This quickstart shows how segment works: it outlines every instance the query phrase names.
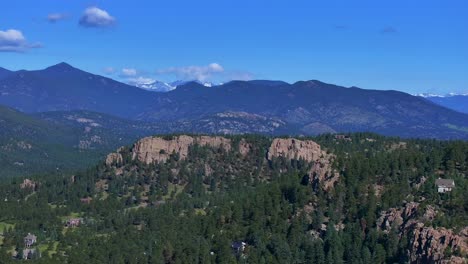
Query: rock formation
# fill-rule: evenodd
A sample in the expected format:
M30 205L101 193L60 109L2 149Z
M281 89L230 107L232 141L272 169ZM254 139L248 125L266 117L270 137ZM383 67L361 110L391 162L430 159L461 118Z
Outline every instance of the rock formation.
M196 144L203 146L208 146L216 148L222 148L226 151L231 151L231 140L223 137L197 136L191 137L193 136L180 135L182 136L175 136L171 138L155 137L147 137L142 139L135 143L132 149L132 160L136 159L146 164L150 164L154 162L163 162L167 160L172 153L178 153L181 159L187 158L189 146ZM122 159L122 155L118 152L116 153L112 153L107 156L106 164L111 164L117 162Z
M251 150L252 147L253 146L244 139L241 139L239 143L239 151L241 154L241 155L245 157Z
M335 182L337 182L340 174L332 170L331 166L334 156L321 149L321 146L312 140L300 140L293 138L275 138L273 141L268 151L268 159L271 160L275 157L283 157L289 159L302 159L308 162L314 162L309 172L309 179L312 184L323 184L323 188L326 190L334 186Z
M309 162L315 161L323 156L325 152L321 150L321 146L313 141L309 140L304 141L292 138L277 138L273 140L273 141L268 151L268 159L270 160L274 157L284 157L290 159L303 159Z
M464 255L468 252L468 227L465 227L459 234L455 234L452 230L444 228L439 228L425 227L423 223L416 223L410 242L410 261L413 263L439 263L443 262L448 263L466 263L461 256L452 256L449 260L445 255L447 248L450 248L451 253L457 251Z
M446 256L447 249L452 252L459 251L462 255L468 253L468 227L465 227L462 231L457 234L452 230L440 227L437 228L425 226L424 222L429 222L433 220L437 213L433 206L427 206L422 217L418 211L421 211L419 203L414 202L410 202L401 208L392 208L385 212L381 213L380 217L377 221L377 227L386 232L390 232L391 228L396 228L401 236L405 234L409 236L410 247L408 252L411 263L466 263L462 256Z
M399 230L403 230L407 228L412 224L414 224L415 220L415 216L417 215L417 211L420 203L410 202L404 205L404 207L400 208L391 208L387 211L381 213L381 215L377 221L377 227L385 232L389 232L393 226Z
M122 154L121 154L117 152L115 153L111 153L107 155L105 163L109 166L113 164L114 163L121 163L123 160Z

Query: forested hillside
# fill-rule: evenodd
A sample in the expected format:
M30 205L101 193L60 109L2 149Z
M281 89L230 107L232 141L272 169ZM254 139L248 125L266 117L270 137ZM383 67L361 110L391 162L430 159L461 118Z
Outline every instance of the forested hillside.
M25 251L23 239L29 232L38 238L32 247L36 251L29 255L31 263L409 263L463 263L467 258L468 218L467 176L468 168L468 143L460 141L408 140L361 133L341 136L325 135L313 138L275 138L253 135L219 137L192 135L173 135L145 138L130 146L122 147L92 168L73 174L53 174L34 177L25 182L19 178L4 180L0 186L0 263L17 263ZM451 192L438 193L435 181L439 178L454 179L455 187ZM78 226L65 226L66 220L81 219Z

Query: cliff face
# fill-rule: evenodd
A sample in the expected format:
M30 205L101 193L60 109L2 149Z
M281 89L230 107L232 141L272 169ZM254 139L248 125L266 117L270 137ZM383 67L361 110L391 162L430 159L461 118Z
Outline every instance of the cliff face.
M309 172L309 179L312 184L323 184L323 188L326 190L330 189L339 180L339 173L332 170L331 166L334 156L321 149L321 146L315 142L310 140L300 140L293 138L286 139L280 138L273 139L273 141L268 151L268 159L271 160L276 157L283 157L289 159L303 159L309 162L313 162L313 165Z
M272 142L268 150L268 159L271 160L276 157L283 157L287 159L303 159L308 162L313 163L309 172L309 181L314 185L321 185L326 190L333 187L339 178L339 174L330 167L335 157L321 149L320 145L310 140L300 140L292 138L287 139L281 138L276 138ZM150 164L156 162L164 162L169 158L172 153L178 153L181 160L187 158L189 147L194 144L198 144L202 146L209 146L215 148L221 148L225 151L231 151L232 147L232 140L224 137L210 136L192 136L183 135L170 138L158 137L147 137L142 139L135 143L131 149L132 160L138 160L146 164ZM106 164L110 165L123 162L123 157L121 153L121 148L117 152L109 154L106 159ZM239 143L239 151L242 156L246 157L252 149L252 145L242 138ZM207 169L207 176L211 173L211 169Z
M165 162L173 152L178 153L181 159L187 158L189 146L196 144L218 148L222 148L226 151L231 151L231 140L223 137L195 136L195 137L183 135L180 136L175 136L169 139L161 137L147 137L142 139L135 143L132 149L132 160L136 159L146 164L150 164L154 162ZM120 161L122 157L120 153L112 153L107 156L106 163L111 164Z
M462 257L458 256L453 256L449 259L445 255L448 248L452 252L458 251L462 254L466 254L468 251L468 227L465 227L460 233L456 234L453 230L444 228L439 228L425 227L423 223L416 223L410 242L410 259L412 263L466 263Z
M292 138L286 139L281 138L277 138L273 140L273 141L268 151L268 159L270 160L274 157L284 157L290 159L303 159L309 162L315 161L321 157L324 153L319 145L313 141L309 140L304 141Z
M390 232L391 228L395 228L399 231L400 237L406 234L409 239L409 248L408 252L411 263L466 263L462 257L458 256L447 256L445 252L449 251L453 252L458 251L463 255L468 252L468 227L466 227L457 234L453 230L440 227L437 228L425 226L424 222L429 222L433 220L437 213L433 206L427 206L423 214L421 211L419 203L411 202L400 208L392 208L385 212L383 212L377 222L377 226L385 232Z

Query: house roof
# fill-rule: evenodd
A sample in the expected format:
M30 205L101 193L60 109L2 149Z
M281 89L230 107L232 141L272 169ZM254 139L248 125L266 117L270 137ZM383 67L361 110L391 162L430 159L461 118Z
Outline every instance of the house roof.
M29 233L28 234L25 238L25 239L30 240L35 240L38 238L34 235Z
M232 247L236 249L239 248L240 248L246 245L246 243L242 241L235 241L232 243Z
M442 187L447 187L451 188L455 187L455 184L453 179L444 179L438 178L440 179L437 179L435 183L436 183L437 186Z

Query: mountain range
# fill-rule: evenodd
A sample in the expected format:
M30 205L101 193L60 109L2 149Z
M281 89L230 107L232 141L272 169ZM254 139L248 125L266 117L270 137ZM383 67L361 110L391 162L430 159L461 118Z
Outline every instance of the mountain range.
M176 89L163 93L148 91L101 76L82 71L65 63L61 63L42 70L12 72L5 70L0 71L0 103L26 113L35 113L55 111L73 111L80 110L94 112L149 124L159 124L157 131L166 132L197 132L226 134L243 133L292 134L314 135L318 134L363 131L395 136L448 139L468 139L468 115L445 108L420 97L396 91L367 90L355 87L348 88L315 80L298 82L291 84L280 81L257 80L253 81L233 81L210 88L194 81L179 85Z
M442 96L441 95L427 94L422 94L418 96L421 96L439 105L464 113L468 113L468 94L450 94Z
M189 81L178 80L173 82L164 82L156 80L149 80L147 81L132 81L127 84L129 84L149 91L160 92L167 92L171 91L175 89L179 86L190 82L196 82L206 87L211 87L216 86L221 84L216 84L209 82L201 82L197 80Z

